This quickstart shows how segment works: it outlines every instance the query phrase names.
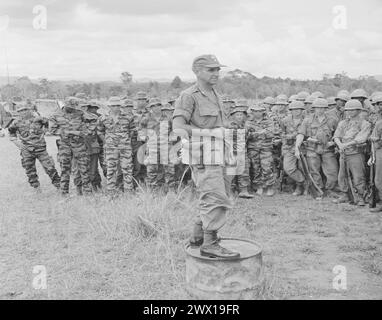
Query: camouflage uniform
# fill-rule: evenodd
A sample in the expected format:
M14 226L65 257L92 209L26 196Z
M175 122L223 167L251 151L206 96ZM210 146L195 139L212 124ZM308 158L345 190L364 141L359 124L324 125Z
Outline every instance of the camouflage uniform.
M44 128L48 127L48 120L41 117L36 117L31 114L30 116L23 118L16 119L8 128L11 140L17 140L18 137L21 141L22 146L20 152L22 165L26 172L29 183L32 187L37 188L40 186L36 169L35 161L38 159L45 171L49 176L53 184L56 188L60 188L60 178L56 170L53 158L47 153L46 146L46 142L44 136L45 132Z
M65 109L57 112L50 118L50 132L55 135L60 135L60 139L57 142L59 158L61 169L61 192L66 195L69 191L70 176L72 165L72 159L76 162L79 173L80 173L83 191L88 194L92 192L88 170L89 162L89 157L85 140L85 136L89 133L83 113L83 112L72 105L74 109L72 113L67 112ZM73 102L69 102L70 105Z
M134 134L135 129L134 120L126 114L120 113L115 120L111 114L100 117L97 127L97 130L100 135L104 137L104 143L106 159L107 173L107 190L112 193L116 191L116 186L118 165L120 165L123 176L123 187L125 191L130 191L134 189L133 180L133 156Z
M274 125L273 121L264 115L264 117L259 120L252 119L247 120L245 127L248 133L247 151L250 164L253 169L254 174L252 183L256 189L264 187L273 187L275 183L274 166L272 152L274 133ZM263 131L264 129L266 133L259 133L259 131Z

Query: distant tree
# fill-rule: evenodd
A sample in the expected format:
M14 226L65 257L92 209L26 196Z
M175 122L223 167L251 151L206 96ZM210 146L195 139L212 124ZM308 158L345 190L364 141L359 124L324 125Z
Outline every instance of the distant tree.
M177 89L181 88L183 84L182 80L181 79L179 76L175 76L175 77L171 83L171 87Z

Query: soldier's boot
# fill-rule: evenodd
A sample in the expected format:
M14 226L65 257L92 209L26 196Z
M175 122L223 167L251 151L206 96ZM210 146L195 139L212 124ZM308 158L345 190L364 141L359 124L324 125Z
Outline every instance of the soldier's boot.
M357 200L357 205L361 207L365 206L366 204L363 198L364 197L359 197L358 202Z
M266 196L272 197L273 195L274 197L275 191L273 187L267 187Z
M206 256L212 258L217 258L229 260L237 259L240 257L240 253L232 251L219 245L219 240L217 236L217 231L204 231L204 237L202 246L200 248L200 253L202 256Z
M203 237L204 235L201 223L194 223L192 234L189 240L190 245L193 246L199 247L200 246L203 244Z
M368 211L376 213L377 212L382 212L382 204L377 204L375 208L370 208L370 210Z
M262 195L263 193L263 189L264 188L260 187L256 189L258 190L255 192L259 195Z
M343 193L339 198L332 200L333 203L346 203L350 201L350 200L347 193Z
M76 191L78 196L82 196L83 195L82 186L76 186Z
M304 183L297 183L296 186L296 188L292 195L295 196L300 196L304 194Z
M250 194L247 189L248 188L242 188L239 192L238 197L240 198L244 198L249 199L254 197L254 195Z

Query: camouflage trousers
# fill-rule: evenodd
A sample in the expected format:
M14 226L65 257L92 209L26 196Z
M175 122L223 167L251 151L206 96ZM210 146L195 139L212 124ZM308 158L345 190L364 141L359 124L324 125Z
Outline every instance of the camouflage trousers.
M107 190L110 192L116 192L117 190L116 182L117 182L118 169L118 165L120 165L123 177L123 187L125 191L130 191L134 189L133 180L133 154L131 146L121 147L112 147L106 146L105 149L106 162L107 172Z
M365 158L364 154L360 153L356 153L358 154L346 155L340 154L340 166L338 176L338 182L340 190L345 193L347 192L349 188L347 180L347 173L345 170L344 162L347 168L351 175L354 188L355 188L358 195L363 196L366 191L366 176L365 178L366 173L365 162L364 163Z
M333 190L337 186L338 174L339 169L338 168L338 164L336 156L333 152L326 152L322 154L318 154L315 152L308 150L306 157L310 173L311 173L312 177L319 187L323 189L324 185L321 174L321 169L326 178L325 189L328 190Z
M100 153L97 153L89 155L89 160L88 173L91 185L92 185L94 191L101 188L101 182L102 180L98 169L99 157ZM73 181L75 186L82 188L82 182L81 175L78 169L77 161L73 159L72 166L72 170L74 178Z
M36 159L38 159L42 166L45 172L47 173L51 180L53 185L57 188L60 188L60 177L57 172L55 166L53 158L47 153L46 147L37 147L27 146L20 152L22 165L25 170L30 185L35 188L38 188L40 185L38 178L36 167Z
M249 155L246 155L245 160L245 164L244 171L243 173L239 175L235 175L232 180L231 186L232 190L244 191L248 191L248 187L250 184L250 177L249 173L250 163L248 156Z
M144 143L145 142L137 141L133 147L133 166L134 164L133 171L133 176L136 181L140 182L144 182L146 176L147 170L146 166L143 164L145 152L145 148Z
M226 215L229 209L233 208L233 203L230 198L231 190L231 184L232 176L228 176L224 167L216 165L206 165L204 166L192 166L192 178L196 187L196 192L198 196L198 211L194 223L197 225L201 225L204 231L217 231L226 223Z
M283 168L285 173L292 179L296 182L299 183L303 183L305 180L305 178L302 171L301 164L296 157L293 148L288 148L290 149L283 149Z
M71 140L61 140L57 142L59 147L58 151L58 155L60 163L61 169L61 193L69 193L69 187L72 164L72 160L76 162L79 174L81 179L83 191L86 193L91 193L92 189L88 172L89 161L89 157L85 143L82 139L78 139L74 140L70 139Z
M161 164L147 164L146 168L147 168L146 184L149 188L156 189L160 188L164 183L166 187L175 190L176 186L175 173L175 166L172 164L165 165Z
M250 166L252 167L253 177L251 177L251 181L252 185L256 188L261 187L272 187L275 183L275 179L273 158L272 149L270 148L260 148L258 149L248 149L248 155Z

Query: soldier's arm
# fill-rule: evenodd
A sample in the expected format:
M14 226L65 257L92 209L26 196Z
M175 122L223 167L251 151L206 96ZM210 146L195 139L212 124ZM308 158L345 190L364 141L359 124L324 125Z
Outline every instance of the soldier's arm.
M357 135L354 138L348 145L357 145L366 143L369 136L371 132L371 124L367 121L363 121L361 125L361 129Z
M19 140L17 136L18 128L17 121L14 121L8 128L9 136L9 140L20 149L22 148L22 144L20 140Z
M102 115L98 120L96 126L96 130L99 138L101 139L102 143L106 142L105 141L105 133L106 129L104 123L104 118Z
M53 116L49 118L49 132L54 135L60 135L59 129L60 129L57 119L55 116Z

